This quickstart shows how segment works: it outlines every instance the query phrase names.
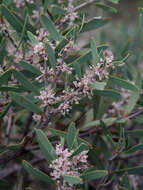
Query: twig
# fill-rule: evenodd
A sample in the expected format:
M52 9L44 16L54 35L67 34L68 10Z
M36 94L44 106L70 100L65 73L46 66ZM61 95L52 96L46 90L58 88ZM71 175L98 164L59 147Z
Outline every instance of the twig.
M96 127L92 127L92 129L90 128L84 131L85 132L80 132L80 137L89 136L89 134L94 133L101 133L103 129L99 126L94 126ZM131 114L124 119L133 119L137 116L143 114L143 109L140 110L136 112ZM114 124L111 125L106 128L109 129L115 126L114 125Z
M17 46L14 41L10 34L6 25L5 23L4 25L5 29L4 27L3 34L7 37L8 37L13 46L17 49Z
M134 113L127 117L128 119L132 119L139 115L143 114L143 109L140 110Z
M96 2L98 0L88 0L88 1L81 4L76 7L75 7L73 11L77 11L90 5L91 4Z
M8 125L6 130L5 141L5 145L8 145L10 134L12 128L13 118L13 112L12 108L10 108L8 118Z
M45 84L45 88L49 87L48 86L47 75L47 62L44 58L44 68L45 72L44 76Z
M23 138L28 134L31 122L32 122L32 118L33 114L34 113L30 112L28 117L27 122L25 126L23 137Z

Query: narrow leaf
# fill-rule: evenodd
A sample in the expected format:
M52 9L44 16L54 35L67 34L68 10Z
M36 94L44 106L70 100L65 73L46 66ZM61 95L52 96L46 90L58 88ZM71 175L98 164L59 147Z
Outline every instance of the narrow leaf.
M23 160L23 165L26 171L38 179L38 180L43 181L47 183L55 184L55 181L51 179L48 175L42 172L37 169L33 168L32 165L27 162L28 161Z
M20 61L19 64L21 66L26 70L38 75L41 75L42 74L41 71L32 65L24 61Z
M99 60L98 52L96 44L94 38L91 38L90 42L92 53L93 62L96 66Z
M138 87L133 84L129 81L119 78L112 76L110 76L109 79L109 85L119 85L119 86L129 90L136 91L140 90L138 88Z
M77 136L77 132L75 126L75 124L73 123L71 123L68 129L67 140L67 142L69 150L71 150L72 149L75 142Z
M57 158L56 152L52 145L46 136L43 132L42 130L36 130L36 135L37 133L38 140L40 147L41 150L43 154L49 163L53 160Z
M87 32L88 31L97 29L103 26L109 22L109 19L100 17L98 18L94 18L85 23L84 24L82 28L81 33L83 32Z
M49 17L45 16L46 15L41 15L41 20L43 24L50 34L53 39L53 40L60 41L61 38L59 33L58 33L54 24Z
M94 180L99 178L104 177L108 175L108 172L105 170L95 170L97 171L87 172L81 176L83 180Z
M102 3L96 3L96 5L95 3L96 7L100 8L105 11L112 13L117 13L117 9L114 8L109 6Z
M82 184L82 179L80 177L72 176L64 175L63 177L65 181L67 181L69 183L74 185L75 184Z
M49 59L51 66L54 70L55 72L56 70L56 62L55 53L51 46L47 43L45 45L46 50L48 54Z
M28 98L24 98L26 97L20 95L16 93L10 93L10 95L15 102L19 105L30 111L31 111L35 113L42 113L41 109L35 104L31 102Z
M128 153L133 153L139 150L143 150L143 144L140 144L136 145L127 150L125 153L130 154Z
M13 28L15 30L19 33L21 33L23 29L23 25L17 18L5 5L1 5L0 7L2 12L2 14Z
M35 35L34 35L29 31L28 30L27 34L29 38L30 42L31 40L32 45L37 45L38 43L38 41Z
M38 91L36 86L35 86L29 81L27 79L22 73L16 70L12 70L12 72L14 76L18 81L19 83L20 81L21 85L23 85L26 89L31 91L38 95L39 95L39 91Z

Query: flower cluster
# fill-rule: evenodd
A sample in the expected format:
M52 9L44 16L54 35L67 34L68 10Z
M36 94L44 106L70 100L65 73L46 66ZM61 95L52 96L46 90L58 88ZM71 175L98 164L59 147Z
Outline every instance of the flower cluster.
M87 95L90 99L92 94L93 89L90 87L90 83L93 83L105 79L103 78L108 78L110 68L114 69L114 64L113 66L112 62L114 58L114 57L111 51L107 50L104 53L105 60L104 61L101 57L99 63L97 65L93 65L88 68L85 72L85 74L81 80L81 82L77 77L77 80L73 82L76 88L84 94L85 97Z
M15 3L17 8L19 8L23 6L24 6L25 2L24 0L14 0ZM26 0L27 3L33 4L35 2L32 0Z
M50 169L51 167L52 171L51 175L53 179L57 181L57 184L58 190L72 190L73 188L72 184L67 183L62 177L64 175L76 176L78 177L82 174L79 172L82 172L88 168L87 163L88 154L87 156L88 151L84 151L79 154L74 156L71 159L72 153L73 155L73 150L70 151L66 148L65 150L64 147L60 144L62 143L60 143L56 145L56 153L58 157L57 159L53 160L51 164L50 165Z
M55 84L55 73L53 69L51 68L47 70L47 79L50 85L40 92L40 96L35 97L42 101L41 107L51 106L50 107L50 113L60 113L64 115L68 114L72 108L73 103L74 104L79 104L80 100L84 97L88 96L88 98L91 98L93 94L93 90L90 84L105 79L103 78L108 78L110 68L114 69L114 64L113 66L112 62L114 58L112 52L108 50L107 49L104 53L104 60L100 58L100 62L96 65L90 66L85 72L85 74L81 80L79 80L77 76L75 81L74 80L72 85L65 90L63 90L59 93L57 94L54 90L54 89L51 85L51 84ZM57 67L56 75L60 81L61 72L62 73L64 72L70 75L71 73L72 75L72 68L69 67L64 61L63 57L62 56L57 60L57 64L56 69ZM68 47L65 47L65 51L64 49L63 51L67 52ZM41 76L44 76L44 68L42 74ZM35 116L35 118L39 118L37 117ZM39 81L39 76L38 79Z
M63 24L68 22L69 26L73 26L73 24L74 20L78 17L76 12L74 10L73 2L75 1L71 0L68 0L68 5L66 9L67 11L67 13L63 19L62 17L61 23ZM63 1L59 0L59 3L65 3Z

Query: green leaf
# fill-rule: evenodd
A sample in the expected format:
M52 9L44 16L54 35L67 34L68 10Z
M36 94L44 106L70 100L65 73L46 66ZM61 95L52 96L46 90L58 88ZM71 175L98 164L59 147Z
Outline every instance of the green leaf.
M63 175L63 179L67 182L73 185L76 184L82 184L83 183L81 178L79 177L73 176Z
M143 130L142 129L138 129L136 130L129 131L127 132L129 136L130 135L132 137L139 138L143 136Z
M87 51L73 62L69 65L72 65L78 63L80 63L78 64L84 63L90 59L91 57L91 50L89 50Z
M34 35L29 31L27 33L28 37L32 44L33 45L35 46L36 45L39 43L36 36Z
M6 71L0 75L0 86L5 83L7 83L9 78L11 78L12 70L13 69L10 69Z
M76 155L77 155L84 151L88 149L88 146L86 144L82 143L81 143L74 151L72 155L71 154L71 158Z
M31 72L32 73L39 75L43 74L41 72L41 71L32 65L24 61L20 61L19 64L21 66L26 70Z
M92 53L93 62L96 66L98 64L99 58L97 47L95 42L94 38L91 38L90 42Z
M67 133L63 131L57 130L53 128L49 128L49 129L52 133L52 134L56 136L60 136L64 138L66 138Z
M118 101L120 97L120 93L114 90L110 90L106 89L107 90L94 90L95 95L97 95L110 98L116 101Z
M3 65L3 61L5 56L6 56L6 40L4 37L1 41L0 46L0 65Z
M46 50L48 54L48 56L50 63L51 67L55 70L53 71L56 71L56 62L55 53L52 47L47 43L45 45Z
M53 0L45 0L44 6L44 10L46 10L50 7L53 2Z
M101 142L102 151L104 155L105 168L107 168L108 164L108 161L110 157L111 156L110 151L106 143L102 137L100 137L100 144Z
M26 89L31 91L32 92L33 92L38 95L40 94L39 91L36 86L35 86L29 81L27 79L22 73L16 70L12 70L12 72L14 76L18 81L19 82L20 82L22 86L26 88Z
M109 85L114 85L112 86L116 85L120 85L119 86L132 91L138 91L139 90L138 87L133 84L129 81L119 78L112 76L110 76L109 79Z
M0 115L0 120L6 115L9 109L12 105L12 102L9 102L2 113Z
M38 179L38 180L43 181L47 183L55 184L55 181L51 179L48 175L42 172L37 169L33 168L32 165L27 162L28 161L23 160L23 165L26 171Z
M83 32L87 32L88 31L97 29L103 26L109 22L109 19L105 18L101 18L103 17L99 18L94 18L90 20L87 22L85 22L82 28L81 33Z
M52 132L53 135L62 137L66 139L67 137L67 133L62 131L51 128L48 129ZM88 142L83 139L78 137L78 141L80 145L81 143L85 144L89 147L91 147L91 146Z
M107 0L115 4L118 4L119 2L119 0Z
M5 5L1 5L0 7L2 12L2 14L13 28L15 30L19 33L21 33L23 29L23 25L17 18Z
M21 88L17 87L13 86L15 87L2 86L1 88L0 86L0 91L8 92L12 91L13 92L25 92L25 90Z
M18 95L20 94L14 93L10 93L11 98L19 105L25 108L30 111L39 114L37 113L42 113L42 111L37 105L33 103L27 98L23 96Z
M80 64L77 62L76 61L73 65L74 68L77 74L77 76L79 77L80 81L82 77Z
M141 7L139 7L138 10L140 14L143 14L143 8Z
M47 30L50 34L53 40L60 41L61 37L59 33L57 31L55 26L49 17L45 16L46 15L41 15L41 20L43 24Z
M112 146L113 150L117 149L116 148L116 145L112 138L112 136L107 134L106 137L111 146Z
M43 132L42 130L36 130L36 134L38 138L38 143L39 141L40 148L43 154L49 163L51 163L51 161L57 158L56 152L52 145L46 136Z
M57 5L52 5L51 7L51 11L56 15L62 15L66 14L66 10L61 7Z
M63 48L69 43L69 41L73 36L77 29L77 28L75 25L73 28L66 33L64 38L60 40L60 41L57 46L56 45L55 52L56 56L58 56L58 54L62 49Z
M93 89L100 90L104 90L104 89L106 85L106 83L104 82L93 82L95 83L91 83L90 85Z
M128 189L126 190L131 190L132 188L131 189L130 179L128 175L126 173L124 176L123 174L121 185L126 188Z
M102 3L97 3L95 4L97 8L100 8L105 11L112 13L117 13L117 9L114 8L109 6Z
M120 186L119 189L120 190L130 190L128 188Z
M68 129L67 138L67 142L69 150L71 150L73 147L77 137L78 132L76 131L75 124L73 123L71 123Z
M125 172L129 174L130 175L132 175L143 174L143 166L138 166L140 167L135 167L122 169L114 172L122 174Z
M92 121L86 124L82 127L82 129L90 127L94 127L100 125L100 120L94 120L96 121ZM110 118L104 119L103 118L103 122L104 122L106 126L109 126L115 123L117 119L113 117Z
M83 180L88 180L89 181L90 180L94 180L99 178L104 177L108 175L108 171L104 170L94 170L96 171L88 172L87 172L81 176Z
M125 152L126 153L128 154L133 153L139 150L143 150L143 144L140 144L136 145L132 147Z
M131 112L134 108L135 107L138 100L140 96L140 95L139 91L136 91L132 92L132 93L128 101L128 103L125 110L125 114L128 115L130 112L131 114Z

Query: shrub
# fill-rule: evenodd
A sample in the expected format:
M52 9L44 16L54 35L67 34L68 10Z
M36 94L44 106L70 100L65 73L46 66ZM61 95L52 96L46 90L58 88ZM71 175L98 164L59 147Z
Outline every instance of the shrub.
M118 13L115 7L119 0L109 0L105 3L97 0L90 0L83 2L68 0L57 0L53 1L49 0L11 0L7 1L0 1L1 24L0 43L0 117L1 124L0 133L1 144L0 149L1 154L0 161L0 187L8 189L24 189L37 188L32 184L33 180L39 189L57 189L61 190L82 189L86 190L91 189L116 189L123 190L140 188L139 177L136 176L143 174L143 167L141 162L142 150L143 146L142 141L143 130L140 128L143 121L141 115L143 113L142 106L142 75L139 63L142 57L141 52L135 52L134 60L131 56L129 42L120 50L113 44L110 46L105 43L100 43L104 38L103 26L109 23L111 19L101 16L89 18L90 7L95 5L98 14L98 9L114 14ZM142 32L143 9L139 7L140 28ZM83 34L90 33L90 38L85 40L85 44L83 46L80 39L84 40ZM96 33L90 31L96 31L100 28L97 32L101 35L101 39L95 40ZM14 176L19 180L11 182ZM41 183L36 181L42 181L48 185ZM28 171L32 175L26 175Z

